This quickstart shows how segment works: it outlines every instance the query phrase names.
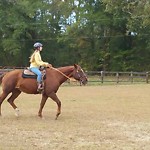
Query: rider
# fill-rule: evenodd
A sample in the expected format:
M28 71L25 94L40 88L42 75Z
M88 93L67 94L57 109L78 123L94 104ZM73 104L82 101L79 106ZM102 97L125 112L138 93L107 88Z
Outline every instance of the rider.
M37 81L38 87L37 91L40 92L42 91L44 87L42 85L42 74L40 70L39 71L40 66L45 67L53 68L52 67L52 65L47 62L43 62L41 58L40 52L42 51L43 47L43 45L41 43L37 42L32 46L34 47L34 51L30 58L30 70L36 74L37 76Z

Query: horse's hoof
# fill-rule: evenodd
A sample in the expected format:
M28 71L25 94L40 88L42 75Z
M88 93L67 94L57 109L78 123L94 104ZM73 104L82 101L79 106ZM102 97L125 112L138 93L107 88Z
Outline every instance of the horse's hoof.
M40 114L38 114L38 117L42 118L42 115Z
M15 110L15 116L18 117L20 116L19 109L17 107Z
M57 120L59 115L61 114L59 112L56 116L55 120Z

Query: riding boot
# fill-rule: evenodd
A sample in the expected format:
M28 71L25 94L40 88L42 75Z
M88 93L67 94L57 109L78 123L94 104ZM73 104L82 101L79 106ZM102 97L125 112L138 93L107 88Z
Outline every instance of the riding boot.
M43 84L38 82L37 81L38 86L37 90L38 92L42 92L44 87L43 88Z

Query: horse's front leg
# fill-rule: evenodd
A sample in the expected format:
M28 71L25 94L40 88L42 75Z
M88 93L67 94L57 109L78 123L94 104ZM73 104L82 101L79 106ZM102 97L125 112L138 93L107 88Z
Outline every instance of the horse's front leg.
M56 119L55 117L56 121L58 117L61 113L61 102L57 96L56 93L52 92L54 93L51 93L48 95L52 100L56 102L58 107L56 115Z
M42 97L39 110L38 115L38 116L42 118L42 110L45 104L47 99L48 99L48 96L43 94Z

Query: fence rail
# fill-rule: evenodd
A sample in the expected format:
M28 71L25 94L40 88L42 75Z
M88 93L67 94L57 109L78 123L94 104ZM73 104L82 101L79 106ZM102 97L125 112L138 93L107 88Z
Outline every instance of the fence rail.
M0 67L0 76L4 73L11 71L15 69L24 69L26 67L22 67L10 66L3 66L5 67L1 66Z
M101 71L89 71L87 72L86 72L89 77L89 81L92 82L98 82L102 84L105 82L112 82L116 83L127 82L133 83L138 82L142 82L149 83L149 80L150 76L149 72L132 72L134 71L128 72L117 72Z
M129 83L142 82L149 83L150 79L150 72L132 72L134 71L128 72L119 72L103 71L86 71L86 73L88 77L89 83L98 83L102 84L108 82L116 83L131 82ZM8 72L15 69L23 69L26 67L13 67L8 66L2 67L0 65L0 76L4 73Z

